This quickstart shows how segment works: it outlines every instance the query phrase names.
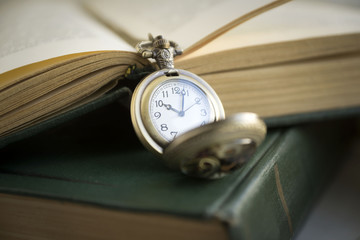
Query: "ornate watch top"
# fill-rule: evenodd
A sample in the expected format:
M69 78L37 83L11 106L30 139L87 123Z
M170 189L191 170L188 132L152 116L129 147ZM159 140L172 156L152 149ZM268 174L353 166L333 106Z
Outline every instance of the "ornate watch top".
M141 54L143 58L151 58L155 59L157 64L160 69L174 69L174 57L183 53L183 51L180 47L176 42L165 39L162 35L159 35L154 38L150 33L148 41L143 41L137 44L136 47L137 52Z

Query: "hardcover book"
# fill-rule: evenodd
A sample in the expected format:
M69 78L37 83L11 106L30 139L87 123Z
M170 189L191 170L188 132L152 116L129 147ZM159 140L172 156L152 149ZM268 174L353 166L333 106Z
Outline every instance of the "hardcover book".
M1 149L0 174L0 239L7 239L182 239L289 239L296 234L312 204L336 168L340 164L354 128L351 122L328 122L289 128L273 129L252 158L240 169L220 180L205 180L190 178L176 171L171 171L164 166L161 161L142 147L136 138L131 126L126 110L119 111L119 104L110 104L105 107L33 137L18 142Z
M184 1L175 5L168 0L148 5L142 1L121 2L113 1L49 1L6 1L1 3L0 12L1 32L0 47L0 137L8 137L30 127L35 126L80 107L113 93L112 89L127 86L123 78L128 66L136 64L139 68L150 63L137 55L133 46L137 41L144 40L150 31L153 35L162 34L184 47L184 54L177 59L175 66L198 74L212 86L221 98L227 114L243 111L254 112L267 119L281 119L285 117L284 121L271 121L278 125L298 120L336 115L358 113L360 102L360 62L359 58L360 44L360 11L358 6L320 1L295 1L287 3L283 0L274 1L262 0L244 2L228 0L207 2Z

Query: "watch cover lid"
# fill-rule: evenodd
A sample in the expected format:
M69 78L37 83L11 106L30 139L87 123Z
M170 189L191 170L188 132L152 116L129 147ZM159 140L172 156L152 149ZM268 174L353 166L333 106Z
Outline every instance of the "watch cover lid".
M163 154L163 158L167 166L174 169L179 169L185 174L196 177L213 179L214 178L220 178L240 167L253 155L257 146L264 140L266 133L266 124L254 113L246 113L234 114L228 118L199 127L175 138L165 149Z

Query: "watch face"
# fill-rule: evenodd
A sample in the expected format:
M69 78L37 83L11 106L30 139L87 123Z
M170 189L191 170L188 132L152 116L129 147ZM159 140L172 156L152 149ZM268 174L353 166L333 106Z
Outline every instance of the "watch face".
M131 118L136 133L143 144L150 150L158 154L162 154L166 146L177 137L193 129L225 118L224 110L220 100L213 89L202 79L196 75L184 70L174 68L169 75L169 69L161 69L149 75L141 81L134 91L131 104Z
M176 137L192 129L214 121L214 116L212 107L207 96L204 91L192 82L182 79L173 79L162 82L154 89L149 100L149 114L151 122L156 130L162 137L168 141L172 141Z

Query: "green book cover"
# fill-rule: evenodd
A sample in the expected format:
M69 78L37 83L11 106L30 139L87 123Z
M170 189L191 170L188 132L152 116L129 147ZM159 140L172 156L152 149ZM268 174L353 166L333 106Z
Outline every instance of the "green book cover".
M350 138L347 129L352 127L350 123L326 122L289 128L272 129L264 142L245 166L223 179L210 181L190 178L178 172L167 169L160 160L144 149L138 141L132 129L128 112L117 104L110 104L105 107L37 135L9 145L0 150L0 239L9 239L186 239L288 239L294 236L314 200L339 162Z

